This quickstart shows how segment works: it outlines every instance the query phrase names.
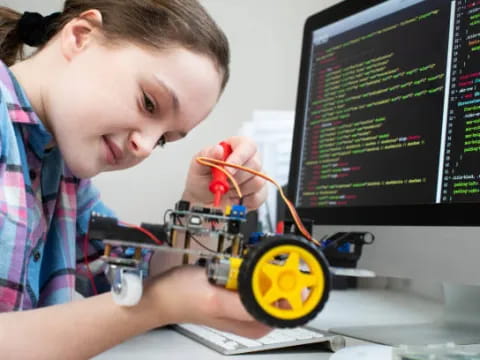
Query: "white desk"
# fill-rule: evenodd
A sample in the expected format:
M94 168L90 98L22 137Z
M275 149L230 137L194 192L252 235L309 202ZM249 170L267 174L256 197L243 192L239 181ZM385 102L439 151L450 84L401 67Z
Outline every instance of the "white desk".
M399 293L375 290L350 290L332 292L330 299L325 308L309 325L320 329L327 329L333 327L358 325L391 324L395 323L402 324L429 321L438 315L441 309L440 305L424 299ZM191 359L200 360L221 359L225 360L233 356L226 357L170 329L160 329L139 336L119 345L93 359L98 360L116 360L137 359L141 360L174 359ZM318 360L329 359L331 354L327 352L311 351L300 348L253 354L241 355L243 359L254 360L260 359L265 360L291 360L294 353L295 360L313 359ZM347 345L357 344L362 342L352 339L347 339Z

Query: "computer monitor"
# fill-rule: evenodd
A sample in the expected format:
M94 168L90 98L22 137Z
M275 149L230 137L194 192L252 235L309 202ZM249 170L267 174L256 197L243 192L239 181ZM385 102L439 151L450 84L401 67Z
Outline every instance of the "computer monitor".
M346 334L385 343L426 343L452 341L459 343L480 343L480 292L476 286L480 283L479 259L480 253L480 2L471 0L347 0L307 18L304 30L293 145L288 191L301 217L315 220L315 238L339 231L369 231L376 236L375 244L365 247L359 266L368 268L380 275L446 282L446 320L431 327L403 328L354 331ZM473 324L456 326L464 315L472 322L477 314L476 331L471 331ZM458 314L460 297L466 314ZM471 287L449 285L455 283L467 284ZM436 334L431 338L425 335L431 330Z

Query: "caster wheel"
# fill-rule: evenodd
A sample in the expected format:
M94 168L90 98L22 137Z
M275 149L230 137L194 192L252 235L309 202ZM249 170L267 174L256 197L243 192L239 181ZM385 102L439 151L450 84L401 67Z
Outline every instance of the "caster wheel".
M142 295L143 290L142 277L138 274L131 273L127 272L121 272L120 277L120 282L113 285L111 289L113 298L116 304L123 306L133 306L139 303Z
M319 250L302 237L291 235L279 235L262 241L252 249L248 253L240 268L238 280L239 292L242 302L251 315L260 321L270 326L283 328L303 325L316 316L323 307L328 299L330 287L330 274L327 261Z

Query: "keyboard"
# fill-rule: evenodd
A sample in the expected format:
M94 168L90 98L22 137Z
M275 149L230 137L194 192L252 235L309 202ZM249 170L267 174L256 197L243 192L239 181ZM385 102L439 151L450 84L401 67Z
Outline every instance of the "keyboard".
M263 337L258 339L251 339L203 326L191 324L180 324L172 326L174 330L224 355L230 355L262 351L312 344L321 344L322 348L325 348L331 351L337 351L345 346L345 339L341 336L322 331L305 326L292 329L275 329L270 333Z

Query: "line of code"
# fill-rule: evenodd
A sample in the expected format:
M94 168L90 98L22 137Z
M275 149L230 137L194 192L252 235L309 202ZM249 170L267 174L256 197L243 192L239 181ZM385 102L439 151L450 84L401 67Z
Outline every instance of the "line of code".
M438 151L441 131L442 106L444 101L446 60L450 8L447 1L430 1L416 5L343 34L313 48L312 65L304 140L299 202L305 207L430 203L434 199L439 165Z
M476 1L457 0L456 4L453 53L452 58L452 69L446 141L441 200L443 202L451 202L480 201L480 173L479 169L480 159L480 27L480 2Z

